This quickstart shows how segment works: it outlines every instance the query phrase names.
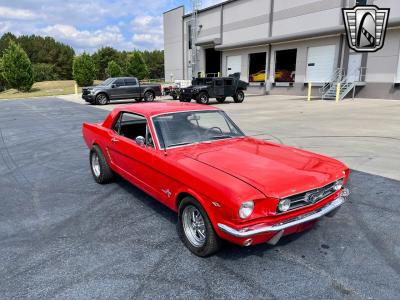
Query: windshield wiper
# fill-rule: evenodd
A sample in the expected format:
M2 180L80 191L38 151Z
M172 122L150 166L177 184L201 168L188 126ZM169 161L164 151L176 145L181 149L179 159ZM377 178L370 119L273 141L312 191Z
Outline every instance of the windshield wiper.
M234 136L228 135L219 135L217 136L213 136L209 138L211 139L220 139L231 138Z
M180 142L182 143L169 144L168 147L171 147L178 146L191 144L191 142Z

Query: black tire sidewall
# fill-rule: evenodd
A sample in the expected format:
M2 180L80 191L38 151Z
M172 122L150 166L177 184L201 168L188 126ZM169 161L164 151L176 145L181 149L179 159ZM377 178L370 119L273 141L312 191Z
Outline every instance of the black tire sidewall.
M235 95L234 100L237 103L242 103L244 100L244 92L242 90L238 90ZM242 96L240 100L239 95L241 95Z
M154 94L152 92L148 91L146 92L145 92L144 96L144 100L147 102L153 102L155 97L154 98ZM150 100L148 99L148 95L152 95L152 100Z
M99 105L104 105L108 104L109 100L107 95L103 93L98 93L100 94L96 95L95 103ZM101 96L105 96L107 100L106 103L101 103L98 101L98 97Z
M89 157L90 165L91 172L95 181L100 184L108 183L112 180L114 175L105 158L99 146L95 145L94 145L90 151ZM99 161L100 171L100 175L96 176L93 170L92 161L92 156L95 152L96 153L98 157Z
M203 92L201 92L200 94L199 92L198 99L198 103L201 104L208 104L209 102L209 97L207 93ZM204 97L206 97L206 102L202 102L201 99Z
M208 215L200 203L195 199L191 197L185 197L181 202L179 206L178 215L178 222L177 227L179 236L186 247L193 253L198 256L203 257L209 256L218 250L220 246L220 241L214 230ZM182 218L182 213L184 209L187 205L192 205L196 207L202 215L205 224L206 230L206 240L203 246L199 247L195 247L187 238L184 231L183 227ZM217 243L217 248L213 244Z

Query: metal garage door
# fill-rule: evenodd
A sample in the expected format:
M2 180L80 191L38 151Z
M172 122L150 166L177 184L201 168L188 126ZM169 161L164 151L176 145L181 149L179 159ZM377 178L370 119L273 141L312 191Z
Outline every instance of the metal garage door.
M241 55L236 55L238 56L227 56L227 68L226 73L228 76L235 73L241 72Z
M306 72L307 76L307 81L316 82L325 82L330 79L331 76L334 69L335 45L327 45L329 46L311 47L308 48L307 61L307 68Z

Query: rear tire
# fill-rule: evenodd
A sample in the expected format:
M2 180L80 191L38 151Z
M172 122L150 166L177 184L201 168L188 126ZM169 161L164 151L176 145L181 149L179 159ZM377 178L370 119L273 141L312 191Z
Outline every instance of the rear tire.
M226 97L217 97L216 99L219 103L223 103L226 99Z
M242 103L244 100L245 96L243 91L242 90L238 90L234 96L233 97L235 103Z
M144 101L149 102L153 102L155 98L155 97L154 93L150 91L146 91L144 95Z
M95 101L95 103L99 105L105 105L109 103L109 99L107 95L104 93L100 93L96 96Z
M109 182L113 180L114 176L114 175L103 154L99 146L95 145L94 145L91 150L89 155L90 161L91 170L95 181L100 184L104 184Z
M178 98L179 97L175 94L173 95L172 96L173 100L177 100Z
M191 197L186 197L181 202L179 206L178 221L177 227L179 236L186 247L194 254L201 257L205 257L217 252L222 247L222 241L216 234L205 210L197 200Z
M197 103L202 104L208 104L209 102L209 95L205 92L200 92L197 96L196 101L197 99Z

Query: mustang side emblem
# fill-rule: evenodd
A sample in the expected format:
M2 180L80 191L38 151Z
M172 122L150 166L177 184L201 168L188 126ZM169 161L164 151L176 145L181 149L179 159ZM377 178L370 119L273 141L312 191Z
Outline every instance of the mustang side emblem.
M342 12L345 25L348 43L349 47L355 51L360 52L375 52L383 47L386 30L390 9L386 8L381 9L373 5L367 6L356 6L351 9L342 8Z

